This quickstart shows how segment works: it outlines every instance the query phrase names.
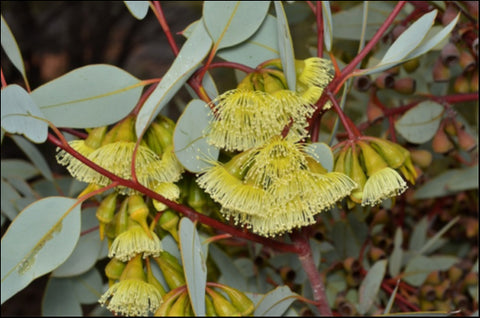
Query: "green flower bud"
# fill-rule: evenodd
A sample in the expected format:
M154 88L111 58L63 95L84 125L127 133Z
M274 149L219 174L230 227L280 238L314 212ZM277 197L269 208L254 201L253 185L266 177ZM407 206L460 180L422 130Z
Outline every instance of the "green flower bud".
M179 242L178 225L180 219L178 215L176 213L171 210L165 210L162 214L158 222L159 226L163 229L169 232L177 242Z
M134 220L141 225L144 230L148 235L151 238L150 230L147 222L147 218L149 213L149 208L145 203L143 197L139 195L131 195L128 200L128 213L130 218Z
M234 307L239 311L242 316L247 316L253 313L255 307L252 301L242 292L234 288L228 286L222 285L215 286L221 289L227 294L231 301Z
M114 219L114 215L116 207L117 199L116 201L117 195L115 191L103 199L98 208L96 212L96 216L99 221L99 229L100 239L102 240L104 239L105 225L109 223Z
M206 290L212 299L213 303L216 313L220 316L241 316L241 314L239 310L222 295L207 287Z
M106 266L105 269L105 273L107 277L109 280L109 284L113 283L113 281L118 280L121 276L121 275L125 268L126 264L123 262L115 258L112 258Z

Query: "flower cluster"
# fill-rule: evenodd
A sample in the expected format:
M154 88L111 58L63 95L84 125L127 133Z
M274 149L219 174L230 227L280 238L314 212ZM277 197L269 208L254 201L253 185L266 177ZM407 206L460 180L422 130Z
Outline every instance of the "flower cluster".
M221 204L221 212L225 217L249 228L254 232L267 237L282 234L296 228L313 224L318 213L333 206L336 202L349 195L357 184L344 174L335 172L327 172L318 161L306 152L303 145L300 141L307 136L307 120L314 111L313 105L320 97L324 88L332 78L332 67L330 61L320 58L311 58L301 61L296 61L296 90L289 90L279 60L270 61L247 76L236 88L217 97L211 104L214 113L207 135L207 142L229 151L240 151L226 163L215 162L197 179L198 185L208 193L213 200Z
M145 202L143 196L129 188L118 186L101 201L96 214L99 224L100 239L108 238L109 248L108 256L112 258L105 270L110 287L98 301L114 313L124 315L146 315L157 310L163 301L162 297L165 293L163 287L151 273L149 258L159 257L163 253L162 244L155 230L157 225L162 229L164 221L155 220L150 214L151 209ZM174 123L169 119L160 115L145 133L145 140L140 143L135 156L135 173L138 181L143 185L171 200L177 200L180 195L179 187L173 183L180 179L183 168L174 156L172 143ZM134 129L135 117L129 116L108 131L106 127L92 129L85 140L74 140L69 143L72 148L101 167L124 179L132 179L132 163L136 142ZM57 158L76 179L89 183L81 195L111 183L110 179L93 170L65 151L59 151ZM153 205L157 211L163 211L168 207L154 200ZM172 219L168 223L169 231L176 233L176 224L172 224ZM144 267L144 259L147 264L146 273ZM122 200L118 209L116 203Z
M266 144L238 154L225 164L217 163L197 179L198 183L215 201L220 203L222 207L221 212L225 217L230 218L263 236L273 236L290 231L294 228L305 226L316 222L314 216L324 210L329 208L336 202L349 194L357 186L350 178L341 173L332 172L328 173L317 161L303 150L302 144L294 142L276 135Z
M400 174L411 183L414 185L417 174L411 160L409 151L397 144L380 138L363 136L354 141L347 141L338 145L338 150L335 155L335 163L334 170L348 175L358 184L358 188L354 190L350 196L350 205L360 202L362 206L368 205L373 206L381 203L385 199L399 195L406 190L407 185Z
M299 140L307 135L307 119L314 111L313 105L320 97L324 88L329 82L333 76L331 62L320 58L310 58L303 61L296 61L297 79L297 86L295 91L289 90L279 60L274 60L246 76L237 88L226 92L217 97L210 105L214 114L210 124L209 129L206 133L208 142L218 147L231 151L235 150L242 151L265 144L275 135L280 135L285 128L289 127L291 136Z

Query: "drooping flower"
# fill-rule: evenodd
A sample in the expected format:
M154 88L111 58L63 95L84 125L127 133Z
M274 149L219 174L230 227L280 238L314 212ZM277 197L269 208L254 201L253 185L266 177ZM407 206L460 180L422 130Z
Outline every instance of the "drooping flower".
M120 281L114 284L103 294L99 300L99 304L106 305L108 309L118 315L133 316L147 316L149 312L155 312L162 302L162 296L157 288L153 285L147 282L140 255L129 261L122 273Z
M240 154L224 165L216 164L197 179L199 184L216 201L222 205L221 213L228 219L233 219L236 224L242 224L254 232L264 236L274 236L315 222L315 215L329 208L339 200L348 195L357 185L343 173L328 173L321 165L303 151L303 147L298 143L276 136L269 143Z
M410 154L406 149L394 143L379 138L363 136L354 142L350 142L343 146L340 151L336 153L335 171L346 173L358 184L358 188L353 191L350 196L350 205L357 203L361 203L363 207L367 205L374 206L379 204L385 199L402 194L406 190L407 186L400 173L411 183L415 183L416 172L411 161Z
M160 240L153 230L148 233L138 224L134 221L131 221L127 230L118 235L114 240L109 250L108 256L111 258L114 257L124 262L139 254L143 255L144 258L151 255L155 257L158 256L163 249Z

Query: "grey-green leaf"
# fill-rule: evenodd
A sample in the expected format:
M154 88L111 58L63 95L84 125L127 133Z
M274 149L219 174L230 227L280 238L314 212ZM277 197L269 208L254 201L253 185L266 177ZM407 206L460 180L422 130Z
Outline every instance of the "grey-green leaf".
M80 303L76 297L73 287L73 282L69 279L50 277L46 287L45 293L42 302L42 316L82 316L82 309Z
M478 178L478 165L461 169L454 169L446 171L443 173L430 180L417 189L414 195L414 199L426 199L440 197L453 194L462 191L474 189L478 189L479 185Z
M141 81L125 71L115 66L102 64L80 67L35 89L30 95L48 119L57 127L84 128L103 126L114 123L125 117L136 105L139 99L144 85Z
M287 82L289 89L295 91L296 85L296 81L295 60L294 56L293 43L291 37L287 19L281 1L274 1L277 18L277 25L278 29L277 33L279 50L283 69Z
M333 31L333 20L329 1L323 1L321 2L322 6L323 27L324 29L324 41L326 50L330 52L332 47Z
M204 23L197 23L193 32L183 46L170 68L152 93L145 102L137 117L136 124L136 131L137 137L142 136L144 132L150 124L156 117L161 110L187 81L200 64L211 48L212 42L203 24Z
M418 144L424 143L430 140L435 134L440 124L444 110L443 106L435 102L430 101L426 101L419 104L405 113L399 120L395 122L395 128L407 141Z
M389 259L389 272L390 276L395 277L400 273L401 265L402 265L403 251L402 247L403 241L403 235L401 227L398 227L395 233L393 250Z
M221 2L215 1L205 1L203 8L203 20L208 31L214 43L217 50L223 48L233 46L246 40L255 33L262 23L268 11L270 1L225 1Z
M206 139L204 135L204 131L207 127L211 116L214 116L203 100L194 99L189 103L181 116L178 120L175 128L173 137L174 149L176 156L182 165L188 170L192 172L198 173L211 166L211 161L217 159L219 154L219 149L207 143Z
M1 19L1 44L6 54L12 63L20 72L26 82L27 77L26 76L24 64L22 56L15 38L4 18L2 14ZM3 104L3 97L2 102Z
M306 145L305 151L309 154L316 160L327 170L330 172L333 170L334 159L333 154L331 149L327 144L319 142L315 142L317 143L311 143Z
M271 15L267 15L261 26L256 33L245 41L237 45L228 48L222 49L217 53L218 56L225 60L242 64L254 68L258 66L259 64L268 60L275 59L280 57L279 52L277 36L277 23L276 18Z
M179 229L180 247L187 286L192 307L193 310L196 316L205 316L205 292L207 272L206 263L207 254L206 256L203 252L199 236L194 224L187 217L183 217L180 222Z
M19 147L27 156L35 166L35 167L39 169L43 176L49 181L53 181L53 176L50 168L48 164L43 156L39 150L27 140L20 136L12 136L12 138Z
M14 134L16 133L26 135L24 136L36 143L42 143L47 139L48 131L48 126L47 122L41 119L47 118L39 108L38 105L26 91L18 85L14 84L13 85L9 85L1 91L1 124L2 128L9 132Z
M438 270L443 271L448 269L458 261L458 258L453 256L434 256L428 257L421 255L417 255L410 260L406 265L405 269L402 276L404 281L414 286L418 287L422 285L429 274L433 271Z
M147 15L149 7L149 1L123 1L130 12L136 19L141 20Z
M360 314L364 314L368 312L377 296L381 283L385 275L387 263L387 260L380 260L375 263L369 270L365 278L362 282L360 286L359 293L359 303L357 308Z
M27 286L32 280L53 270L65 261L72 252L78 240L80 232L80 205L73 206L78 200L62 197L49 197L35 202L22 211L14 220L3 237L1 243L1 299L2 303Z
M92 304L96 303L102 294L103 286L102 278L99 271L94 266L92 269L85 273L81 275L68 278L73 282L73 287L76 297L81 304Z
M292 292L288 286L280 286L265 295L259 302L256 306L254 313L254 316L280 316L288 309L291 304L295 301L298 294Z

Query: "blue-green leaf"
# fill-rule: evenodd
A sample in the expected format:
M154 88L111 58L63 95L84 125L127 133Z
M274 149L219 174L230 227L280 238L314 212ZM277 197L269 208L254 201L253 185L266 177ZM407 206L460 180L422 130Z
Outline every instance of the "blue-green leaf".
M268 11L270 1L225 1L221 2L215 1L205 1L203 8L203 20L217 50L223 48L232 46L242 42L249 38L261 25Z
M8 183L2 178L1 181L1 209L2 215L7 216L9 220L13 220L17 216L18 212L17 202L21 197L19 193Z
M256 33L245 41L237 45L228 48L222 49L217 53L218 56L225 60L246 65L252 68L254 68L261 63L271 59L280 58L278 45L277 26L276 18L271 15L267 15L261 26Z
M1 243L1 299L2 303L27 286L32 280L53 270L65 261L72 252L78 240L80 232L80 205L73 206L78 200L62 197L49 197L35 202L22 211L14 220L3 237Z
M294 56L293 43L291 37L287 19L281 1L274 1L277 18L277 24L278 30L277 32L279 49L283 70L286 78L289 89L295 91L296 87L296 79L295 60Z
M474 189L478 189L479 185L478 180L478 165L462 169L454 169L446 171L443 173L428 181L416 190L414 197L416 199L426 199L440 197L450 195L462 191Z
M92 269L85 273L81 275L73 277L67 278L72 281L75 294L78 301L82 304L92 304L97 303L102 294L103 286L102 278L98 270L94 266Z
M98 230L90 231L94 228L98 227L98 221L96 217L96 208L90 208L82 211L81 219L82 223L81 232L86 234L81 235L73 251L66 261L52 272L52 277L67 277L76 276L84 273L91 269L95 265L102 246L99 236Z
M4 19L3 14L1 17L1 44L6 54L12 63L20 72L25 81L27 81L23 59L17 43L8 25ZM3 104L3 97L2 102Z
M26 161L18 159L5 159L1 161L1 174L3 178L14 177L18 177L27 180L40 174L40 171L30 163Z
M149 1L123 1L130 12L136 19L140 20L144 19L148 12L149 6Z
M326 50L330 52L332 47L333 31L333 20L331 12L330 5L329 1L323 1L321 2L322 6L322 16L323 20L324 36L324 41Z
M389 259L389 272L390 276L395 277L400 273L401 265L402 265L403 251L402 247L403 241L403 235L402 230L399 226L395 232L394 245L393 250Z
M331 149L327 144L319 142L315 142L317 143L311 143L306 145L305 151L309 154L316 160L327 170L330 172L333 170L334 159L333 154Z
M125 117L136 105L140 97L144 84L138 79L127 72L115 66L102 64L80 67L35 89L30 95L48 119L57 127L85 128L102 126L114 123Z
M205 292L207 272L206 263L207 254L206 256L203 252L199 236L194 224L188 218L183 217L180 222L179 229L180 247L188 291L193 310L196 316L205 316Z
M443 106L435 102L430 101L426 101L419 104L415 107L407 111L400 119L395 122L395 128L407 141L418 144L424 143L430 140L435 134L440 124L444 110Z
M292 292L288 286L281 286L266 294L264 296L255 307L254 316L281 316L297 298L299 294Z
M247 278L243 276L242 272L232 260L229 256L214 244L209 247L209 252L213 260L218 267L222 275L221 274L220 282L232 287L243 291L247 289L248 285Z
M219 149L213 146L208 144L204 135L204 131L209 124L210 116L213 116L210 109L207 107L206 103L198 99L194 99L189 103L181 116L178 120L174 131L173 142L176 156L182 165L189 171L197 173L202 171L211 165L209 162L216 160L219 154Z
M365 278L362 282L359 289L359 303L357 309L362 315L368 312L377 296L381 283L385 275L387 263L387 260L380 260L375 263L369 270Z
M42 316L82 316L82 309L73 289L73 284L71 280L52 277L48 281L42 303Z
M197 23L194 30L191 35L185 43L170 68L152 93L145 102L137 117L136 124L136 133L138 137L142 136L146 129L162 109L185 83L198 67L211 48L212 42L207 32L204 27L203 23Z
M453 256L434 256L428 257L421 255L417 255L410 260L406 265L405 269L402 276L402 279L409 284L418 287L422 285L429 274L433 271L438 270L443 271L448 269L458 261L458 258Z
M15 84L9 85L1 91L1 125L4 130L14 134L16 133L25 135L27 138L36 143L42 143L47 139L48 131L48 125L46 121L42 120L46 117L32 98L23 88L18 85Z
M27 156L31 161L40 171L45 178L50 181L53 181L53 176L49 166L45 159L39 150L33 145L29 142L23 138L19 136L12 136L12 138L17 145Z

